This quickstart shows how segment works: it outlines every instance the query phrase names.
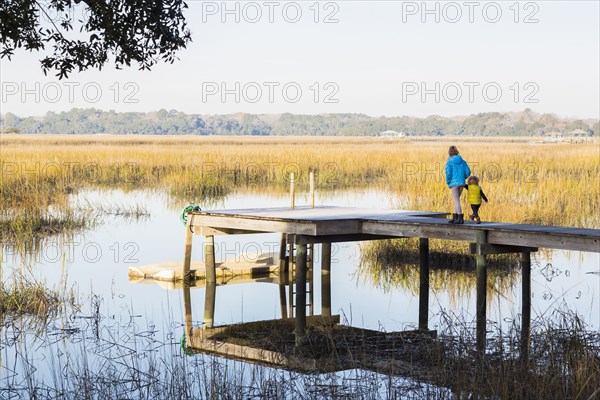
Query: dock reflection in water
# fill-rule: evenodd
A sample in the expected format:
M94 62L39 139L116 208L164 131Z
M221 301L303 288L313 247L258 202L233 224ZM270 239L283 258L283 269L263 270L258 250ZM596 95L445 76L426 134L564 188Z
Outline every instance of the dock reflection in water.
M331 267L327 261L321 267L321 294L320 315L314 314L313 293L313 246L308 246L306 286L307 308L305 340L299 345L294 330L295 326L296 272L293 261L289 263L289 256L282 258L282 263L278 273L266 274L252 278L229 279L228 284L260 282L279 285L279 301L282 318L218 326L214 326L216 301L219 283L202 280L189 279L183 283L183 289L186 339L186 351L211 354L231 359L267 366L273 366L305 373L339 371L354 368L405 375L410 372L414 377L415 371L423 370L423 378L427 378L427 362L424 349L442 345L435 341L436 332L427 330L396 332L382 332L348 326L340 324L340 315L331 315ZM204 323L193 326L191 290L196 284L205 285ZM324 244L321 259L330 260L331 246Z

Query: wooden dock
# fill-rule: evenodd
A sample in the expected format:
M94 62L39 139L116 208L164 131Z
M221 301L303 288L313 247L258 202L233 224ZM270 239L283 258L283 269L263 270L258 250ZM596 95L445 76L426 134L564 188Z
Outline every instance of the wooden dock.
M416 237L476 242L478 234L485 232L488 244L600 252L600 230L592 229L534 225L484 222L478 224L468 221L463 225L448 224L445 213L368 209L324 206L314 207L247 209L203 211L192 216L191 226L194 233L202 235L237 234L276 232L302 236L301 240L307 243L340 242L348 241L375 240L385 238Z
M289 257L294 259L296 268L295 329L297 342L301 345L306 328L306 287L307 255L312 253L312 245L320 243L322 247L321 270L322 275L323 307L330 316L330 303L331 243L338 242L376 240L392 238L420 238L420 273L419 328L427 331L429 284L429 239L459 240L471 243L471 251L475 258L477 270L477 348L483 352L485 343L486 305L486 254L520 253L523 278L522 293L523 302L522 309L523 353L528 351L529 336L531 285L530 276L530 253L542 248L592 252L600 252L600 229L591 229L489 222L478 224L466 221L464 225L447 224L446 213L321 206L323 207L269 208L202 211L188 214L183 273L185 277L190 272L193 235L203 235L206 273L207 299L214 309L214 288L210 287L216 282L216 264L214 254L214 235L269 233L281 233L280 273L285 273ZM209 306L204 315L211 321L213 317Z

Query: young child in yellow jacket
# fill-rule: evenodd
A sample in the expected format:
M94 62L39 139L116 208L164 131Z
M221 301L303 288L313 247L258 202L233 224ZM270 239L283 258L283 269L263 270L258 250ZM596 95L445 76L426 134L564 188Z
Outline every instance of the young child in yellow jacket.
M467 181L467 185L464 186L467 191L467 200L470 205L472 209L473 213L470 217L471 220L476 220L476 224L480 224L479 209L482 203L482 198L485 202L489 202L483 191L479 185L479 178L475 176L470 176Z

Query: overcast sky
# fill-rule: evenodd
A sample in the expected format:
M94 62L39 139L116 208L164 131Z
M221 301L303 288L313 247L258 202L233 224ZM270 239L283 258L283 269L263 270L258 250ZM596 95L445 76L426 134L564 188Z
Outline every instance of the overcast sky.
M41 54L18 52L10 62L4 59L0 62L0 79L2 83L1 112L27 116L68 110L74 107L122 111L180 110L188 113L217 114L239 112L264 113L287 112L309 114L345 112L392 116L397 115L425 116L434 114L448 116L491 111L519 111L526 108L568 117L598 118L600 110L599 53L600 44L599 1L546 1L524 2L504 1L426 2L386 1L284 2L217 2L188 1L187 19L194 39L175 64L156 65L151 72L139 72L136 67L118 71L112 68L75 74L62 81L42 75L39 63Z

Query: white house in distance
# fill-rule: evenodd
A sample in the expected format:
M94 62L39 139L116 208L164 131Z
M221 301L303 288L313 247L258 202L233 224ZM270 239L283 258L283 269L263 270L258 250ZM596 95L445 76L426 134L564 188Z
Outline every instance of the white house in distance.
M571 143L580 143L593 141L593 139L589 134L588 132L581 129L575 129L575 130L568 132L564 137L565 140Z
M543 141L546 142L557 142L562 140L562 133L558 131L551 131L549 132L545 132L543 135Z
M387 130L378 134L378 137L383 138L402 138L408 136L403 132L399 132L392 130Z
M551 132L546 132L544 133L544 137L551 138L560 138L562 137L562 133L558 131L549 131Z
M576 129L564 134L558 131L545 132L543 135L543 142L552 142L575 143L586 142L592 140L588 132L581 129Z
M565 136L572 138L583 138L588 137L588 132L581 129L576 129L566 134Z

